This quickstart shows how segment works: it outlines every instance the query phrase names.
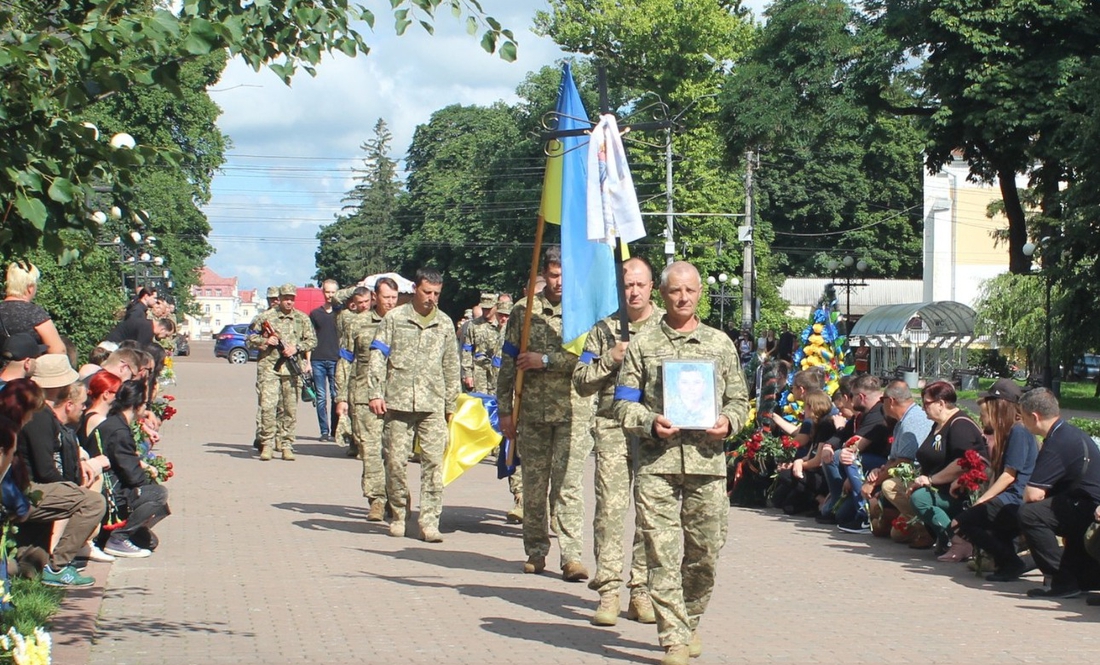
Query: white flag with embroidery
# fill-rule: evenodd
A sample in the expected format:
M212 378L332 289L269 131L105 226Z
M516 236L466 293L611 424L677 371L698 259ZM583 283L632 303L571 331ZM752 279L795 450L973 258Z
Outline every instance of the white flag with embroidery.
M626 243L645 237L646 233L620 134L614 115L602 115L591 135L588 152L587 210L587 236L589 240L598 240L613 245L616 236Z

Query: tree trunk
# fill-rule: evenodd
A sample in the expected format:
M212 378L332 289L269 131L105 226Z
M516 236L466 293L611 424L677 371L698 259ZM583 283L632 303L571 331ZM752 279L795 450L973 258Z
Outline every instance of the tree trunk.
M1009 250L1010 256L1009 269L1012 274L1027 274L1031 272L1032 258L1023 253L1023 246L1028 242L1025 213L1015 182L1015 172L1009 169L1001 169L997 172L1004 205L1004 212L1009 221Z

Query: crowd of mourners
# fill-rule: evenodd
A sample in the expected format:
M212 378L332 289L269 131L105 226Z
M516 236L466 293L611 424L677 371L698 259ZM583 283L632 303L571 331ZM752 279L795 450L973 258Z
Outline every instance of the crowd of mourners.
M798 443L794 460L778 464L769 501L789 515L804 515L848 533L889 537L912 548L932 550L941 562L965 562L992 583L1011 583L1036 567L1043 573L1043 585L1026 591L1029 597L1069 598L1100 586L1100 451L1091 437L1061 416L1058 400L1051 391L1040 387L1026 392L1012 380L1000 379L978 397L980 416L975 419L959 406L954 384L941 380L925 384L918 399L905 380L883 381L871 375L842 378L833 396L826 395L822 372L811 369L793 375L789 401L802 403L802 422L791 423L777 413L771 416L775 428ZM1089 597L1090 604L1100 604L1100 597Z
M4 529L13 524L19 575L37 577L50 586L79 587L93 584L95 579L83 573L88 560L110 562L117 557L149 557L159 542L152 528L170 513L166 489L155 481L158 471L139 454L139 441L157 441L161 421L150 408L158 394L160 377L167 355L158 341L175 333L170 308L151 288L141 288L113 327L82 365L76 349L41 306L33 303L41 273L33 264L13 263L7 269L5 284L6 296L0 304L0 467Z

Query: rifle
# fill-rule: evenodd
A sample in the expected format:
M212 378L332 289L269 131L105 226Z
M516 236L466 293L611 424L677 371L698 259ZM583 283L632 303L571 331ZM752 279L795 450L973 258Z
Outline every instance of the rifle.
M317 387L312 375L307 374L303 371L296 355L292 356L285 355L285 345L272 326L269 321L263 321L262 326L262 333L265 338L276 337L278 341L275 347L279 355L274 367L276 372L285 364L291 375L299 379L302 383L302 401L316 404L317 398Z

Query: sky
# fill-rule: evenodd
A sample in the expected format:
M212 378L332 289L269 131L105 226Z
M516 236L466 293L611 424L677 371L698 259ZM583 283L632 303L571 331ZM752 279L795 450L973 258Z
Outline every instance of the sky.
M219 83L209 93L223 112L217 124L231 141L226 163L214 178L211 201L203 208L213 228L209 239L216 251L206 265L223 277L237 276L242 290L291 282L300 286L312 283L317 230L340 213L342 196L355 184L352 169L362 164L361 144L370 138L376 121L383 117L393 134L392 157L402 160L417 125L426 123L433 112L451 104L489 105L498 100L516 102L515 89L528 73L568 56L555 43L529 32L536 11L547 8L547 0L480 0L485 12L515 32L519 46L517 61L508 63L480 48L479 37L466 34L464 23L445 11L435 21L435 35L429 35L415 23L401 38L394 34L392 18L380 1L374 33L362 26L371 51L366 57L329 56L319 65L315 79L300 70L288 88L270 71L253 72L242 60L232 59Z

